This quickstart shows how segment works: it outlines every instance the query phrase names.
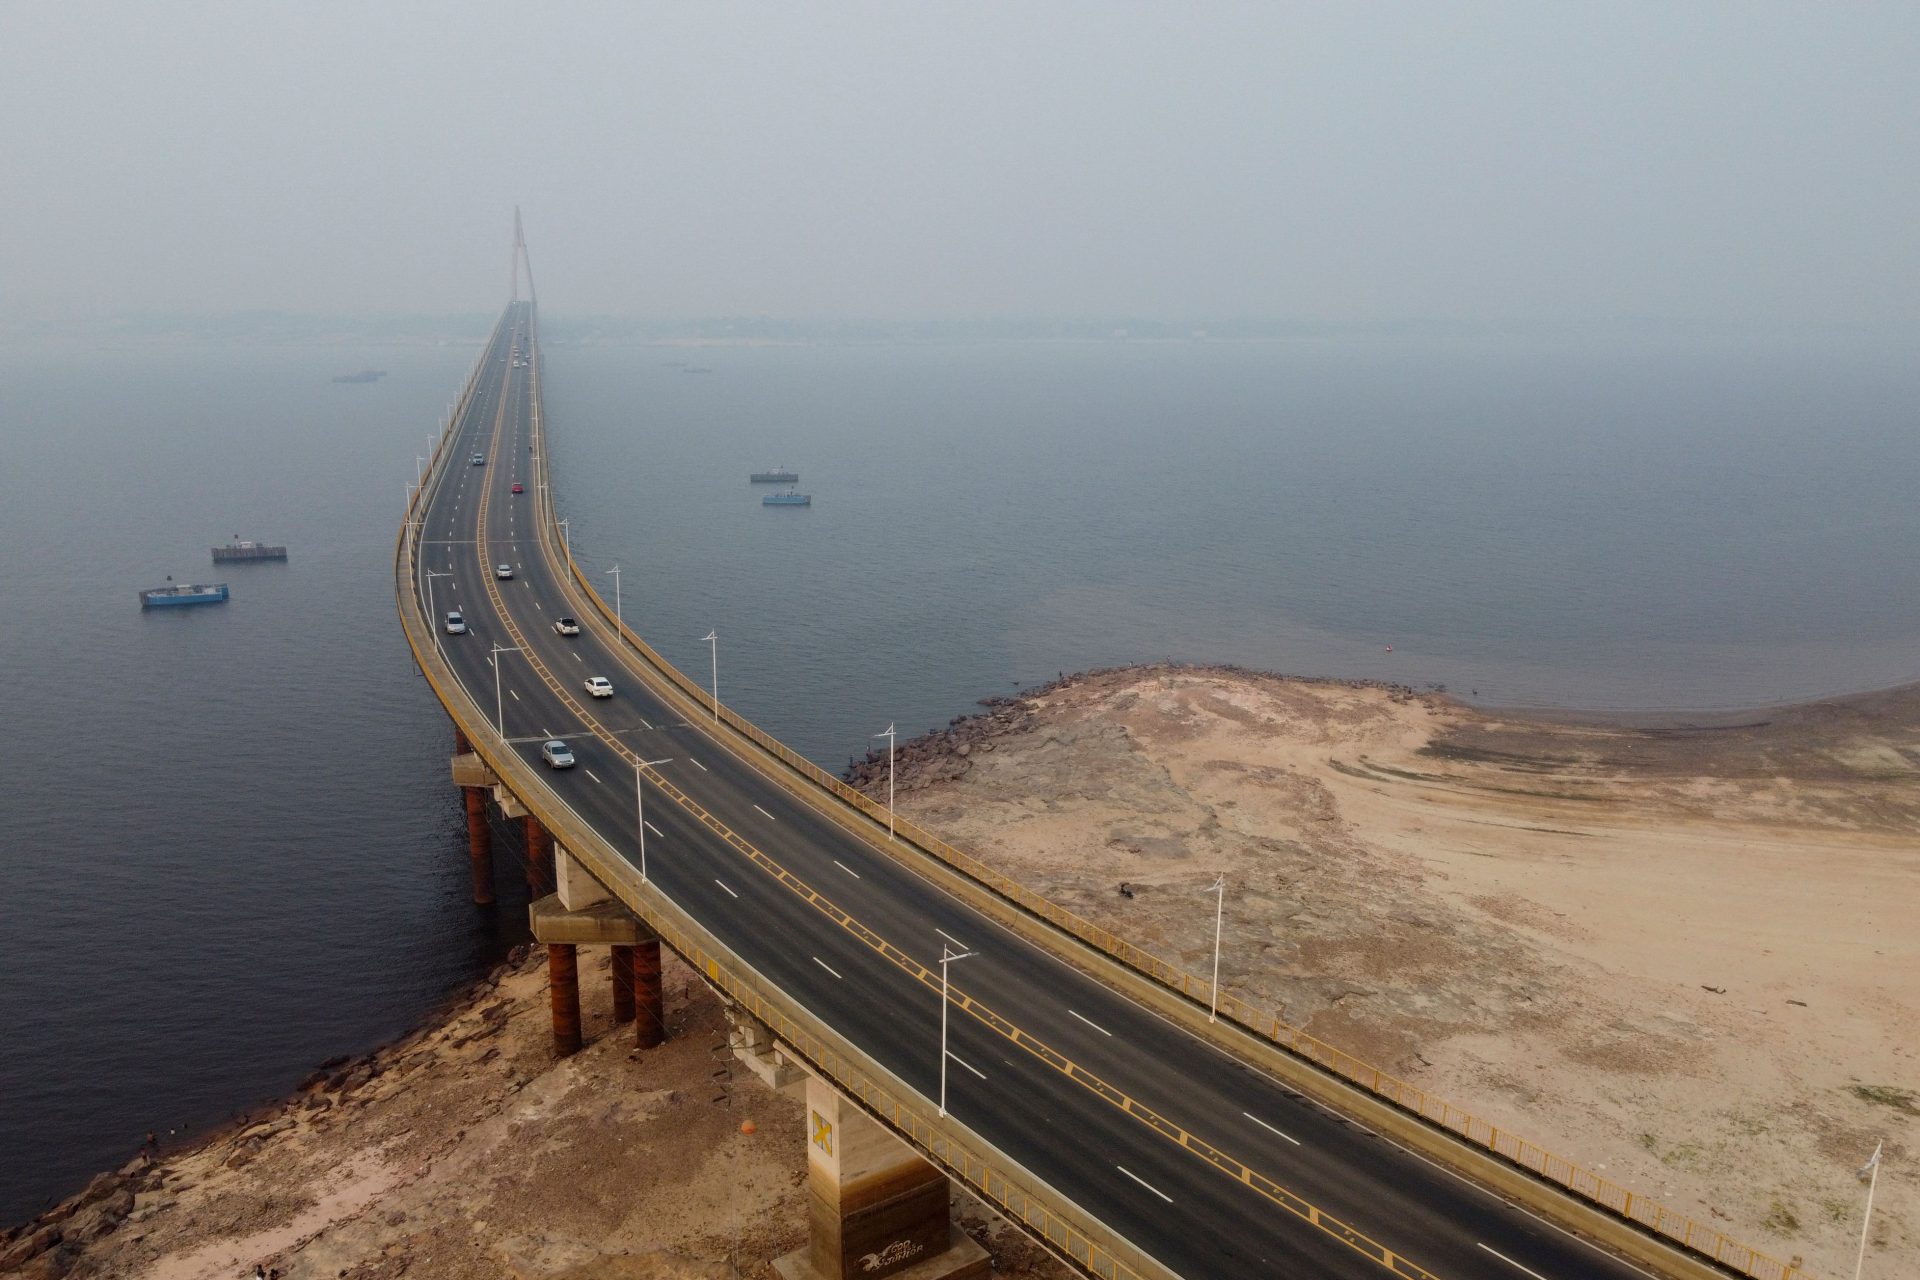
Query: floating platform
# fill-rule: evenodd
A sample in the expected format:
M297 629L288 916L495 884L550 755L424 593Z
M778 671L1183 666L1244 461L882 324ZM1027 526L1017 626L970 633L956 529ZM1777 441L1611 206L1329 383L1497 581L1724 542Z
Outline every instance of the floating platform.
M227 583L214 584L178 584L160 588L144 590L139 592L142 608L176 607L227 602L229 595Z
M797 484L799 477L798 473L784 468L777 468L770 470L750 473L750 483L766 483Z
M257 561L287 561L287 547L270 545L250 540L244 540L211 548L212 561L217 563Z
M811 500L811 494L799 494L790 490L784 493L768 494L762 498L763 505L796 506L810 506Z

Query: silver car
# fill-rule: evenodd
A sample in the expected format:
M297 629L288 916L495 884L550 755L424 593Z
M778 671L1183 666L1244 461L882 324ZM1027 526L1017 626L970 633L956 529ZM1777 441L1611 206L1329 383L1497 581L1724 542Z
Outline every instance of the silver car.
M444 627L447 634L454 635L467 633L468 628L462 613L458 611L450 611L445 615Z
M496 566L495 573L497 579L512 579L514 575L513 567L509 564L503 563Z
M568 744L558 739L547 741L542 745L541 754L545 762L550 768L557 769L572 768L576 762Z

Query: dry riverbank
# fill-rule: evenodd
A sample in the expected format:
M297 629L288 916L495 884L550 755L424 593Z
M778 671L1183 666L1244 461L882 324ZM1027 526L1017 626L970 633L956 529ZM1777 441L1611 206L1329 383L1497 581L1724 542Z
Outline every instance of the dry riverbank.
M1139 667L1072 677L902 747L897 767L900 811L1067 906L1200 973L1211 963L1214 877L1227 875L1223 983L1321 1037L1588 1167L1826 1277L1851 1275L1865 1189L1852 1174L1886 1138L1868 1275L1920 1274L1920 733L1920 686L1711 720L1669 716L1607 721L1488 712L1396 687L1296 680L1232 670ZM885 759L876 754L854 771L869 793L885 798Z

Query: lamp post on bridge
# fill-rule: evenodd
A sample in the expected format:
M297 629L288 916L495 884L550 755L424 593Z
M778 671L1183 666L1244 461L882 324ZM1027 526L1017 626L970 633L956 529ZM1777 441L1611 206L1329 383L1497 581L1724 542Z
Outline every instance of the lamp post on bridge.
M496 733L505 742L502 694L501 673L498 658L504 652L521 652L520 646L501 646L496 643L493 647L491 659L495 674L496 692Z
M636 752L635 767L636 811L639 845L639 870L642 881L647 881L646 840L647 826L644 817L642 774L643 767L654 767L672 762L672 757L649 761L641 759Z
M1210 889L1217 893L1216 916L1216 933L1213 966L1212 995L1211 1000L1209 1022L1214 1023L1217 1019L1219 988L1219 972L1223 917L1225 879L1223 871Z
M888 729L882 733L871 735L872 738L885 737L888 741L888 828L890 841L895 839L895 816L894 811L895 787L895 754L896 724L890 722Z
M423 483L424 475L424 466L426 461L426 457L422 455L416 455L416 487L418 487Z
M718 710L719 706L717 690L717 628L710 631L709 635L703 638L710 643L712 670L712 708L714 720L718 721Z
M948 1048L948 1009L950 1001L949 966L951 962L973 957L977 952L970 951L955 953L943 941L941 964L941 1036L938 1113L943 1119L946 1115L948 1060L951 1055Z
M445 654L441 642L442 627L439 621L434 604L434 579L443 576L452 577L453 573L423 569L423 573L426 578L429 608L429 616L428 621L432 631L435 647L445 661Z
M565 559L569 578L573 572L573 563L571 558L570 539L570 521L566 519L560 519L555 522L561 531ZM549 487L542 482L541 488L546 491ZM549 508L551 503L550 489L548 495Z
M617 564L606 572L613 576L616 598L616 625L617 637L624 648L625 640L624 625L621 606L620 568Z

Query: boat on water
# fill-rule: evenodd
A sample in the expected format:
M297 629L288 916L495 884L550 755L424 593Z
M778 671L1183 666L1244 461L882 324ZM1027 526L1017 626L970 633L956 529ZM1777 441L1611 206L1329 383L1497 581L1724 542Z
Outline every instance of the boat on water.
M782 467L778 467L770 470L750 473L750 483L775 483L792 485L797 483L799 477L798 473Z
M810 506L811 500L811 494L800 494L790 489L782 493L764 494L762 501L764 505L795 506Z
M226 583L213 584L171 584L161 588L142 590L139 594L143 608L173 607L227 602L230 594Z
M265 544L257 541L237 539L226 545L211 548L212 559L214 563L257 561L285 561L288 557L286 547Z

